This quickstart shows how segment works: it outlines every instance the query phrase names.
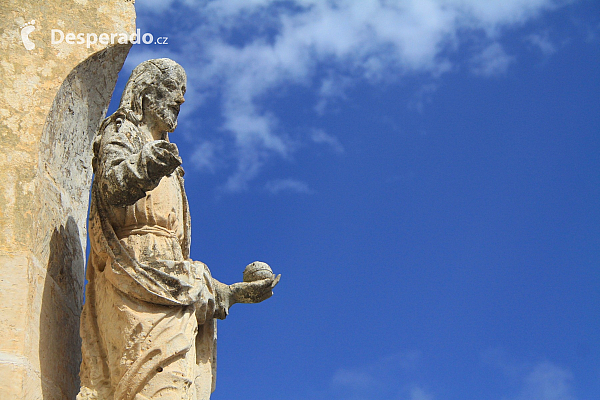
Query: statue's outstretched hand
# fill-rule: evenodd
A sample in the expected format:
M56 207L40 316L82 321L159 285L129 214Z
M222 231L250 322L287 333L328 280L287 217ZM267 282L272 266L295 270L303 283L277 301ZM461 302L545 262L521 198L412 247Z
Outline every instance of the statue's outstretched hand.
M224 284L213 278L213 283L216 293L215 299L216 305L214 317L220 319L225 319L229 313L229 309L233 304L240 303L258 303L267 299L273 295L272 289L277 285L282 275L274 276L268 268L269 273L265 274L263 269L263 276L269 276L268 278L249 281L240 282L229 285Z
M230 285L232 291L234 303L258 303L267 299L273 295L272 289L277 285L280 279L281 275L273 276L274 277L250 282L240 282Z
M163 140L156 140L145 144L142 150L142 154L146 165L148 176L154 180L170 175L182 162L182 161L179 155L177 146L173 143Z

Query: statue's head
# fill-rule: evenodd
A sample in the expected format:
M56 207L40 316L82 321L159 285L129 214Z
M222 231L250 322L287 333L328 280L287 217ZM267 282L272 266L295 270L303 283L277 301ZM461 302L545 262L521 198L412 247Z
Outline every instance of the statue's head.
M186 89L186 75L184 69L176 62L167 58L161 58L142 62L134 69L126 85L121 99L120 108L131 111L137 120L141 122L153 120L154 124L159 124L161 129L171 132L176 128L180 106L184 101L184 96Z

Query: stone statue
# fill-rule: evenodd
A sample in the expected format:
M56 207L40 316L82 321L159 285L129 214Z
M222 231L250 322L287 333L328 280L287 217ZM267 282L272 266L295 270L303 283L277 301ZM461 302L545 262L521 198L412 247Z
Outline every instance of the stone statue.
M270 297L279 280L263 262L250 264L254 270L244 274L244 282L226 285L214 279L205 264L190 259L190 219L187 200L183 184L183 169L176 145L168 141L168 133L174 131L186 88L185 70L173 60L163 58L143 62L134 69L125 87L118 110L103 122L93 143L93 168L95 175L92 190L89 230L91 247L87 270L86 300L81 317L82 352L81 389L77 399L122 400L168 399L201 400L209 399L215 384L216 352L216 320L227 317L229 307L236 303L258 303Z

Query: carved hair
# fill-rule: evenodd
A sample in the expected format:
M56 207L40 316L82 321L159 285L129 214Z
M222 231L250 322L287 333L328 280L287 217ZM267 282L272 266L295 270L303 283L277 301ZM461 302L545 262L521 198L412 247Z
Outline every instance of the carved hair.
M127 82L121 98L120 105L117 111L103 121L98 131L93 143L93 149L94 155L92 162L94 173L97 169L97 164L98 154L102 138L102 133L108 124L114 121L118 130L124 119L131 121L134 125L139 125L143 116L143 111L142 104L144 95L149 91L151 87L164 79L170 73L178 69L185 73L182 66L168 58L160 58L144 61L134 68Z
M172 60L167 58L161 58L159 59L154 59L142 62L133 70L123 92L119 108L123 111L131 111L138 122L141 121L143 113L142 106L143 97L152 85L156 85L161 79L175 69L183 69L179 64Z

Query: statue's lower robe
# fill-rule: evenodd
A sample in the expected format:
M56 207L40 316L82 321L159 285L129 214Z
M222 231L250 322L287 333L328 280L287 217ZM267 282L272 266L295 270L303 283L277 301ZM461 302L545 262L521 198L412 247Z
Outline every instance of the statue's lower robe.
M216 321L213 317L215 306L215 291L210 271L203 263L189 259L189 216L181 171L177 170L170 176L163 178L157 187L128 207L111 205L99 189L104 180L98 174L93 185L90 215L90 237L91 249L87 270L86 298L81 319L82 350L81 387L77 400L208 400L214 387L216 363Z
M98 399L107 400L185 399L193 400L208 399L212 390L214 332L214 319L199 325L196 315L196 305L180 306L165 306L140 301L115 288L103 274L93 269L94 276L88 276L93 283L87 286L86 302L94 303L96 307L87 307L82 317L82 324L87 335L84 339L83 350L89 352L82 366L82 386L96 391ZM112 310L94 315L94 309Z

